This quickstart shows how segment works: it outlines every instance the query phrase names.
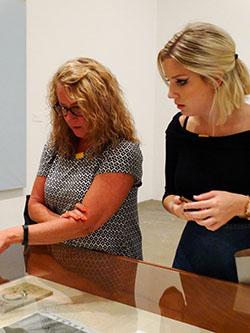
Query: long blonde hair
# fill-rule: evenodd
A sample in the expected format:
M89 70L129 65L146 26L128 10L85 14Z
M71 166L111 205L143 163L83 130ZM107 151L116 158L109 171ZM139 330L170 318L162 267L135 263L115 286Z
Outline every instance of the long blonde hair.
M49 84L49 101L51 108L51 121L52 125L51 138L51 143L56 152L65 157L70 157L75 152L77 139L67 124L63 117L58 116L52 107L58 102L57 89L58 84L62 84L64 87L69 99L77 103L81 110L88 127L88 131L86 141L89 148L96 153L101 153L107 144L116 146L122 138L126 139L130 141L139 142L136 136L134 124L132 117L126 107L122 97L122 92L116 79L112 73L106 68L95 60L87 58L77 58L66 62L60 67L55 74Z
M224 124L233 111L240 108L245 101L246 95L250 94L250 76L247 68L237 56L234 41L228 33L216 26L208 23L194 23L188 25L184 30L177 33L164 47L158 54L158 66L161 76L165 80L163 68L163 63L166 58L170 57L174 59L186 68L198 74L206 81L214 87L214 98L210 115L210 120L213 127L217 125ZM220 111L215 113L215 109Z

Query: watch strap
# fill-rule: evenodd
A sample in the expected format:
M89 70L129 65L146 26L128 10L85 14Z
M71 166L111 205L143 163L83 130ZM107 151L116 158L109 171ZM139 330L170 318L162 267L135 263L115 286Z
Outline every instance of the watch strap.
M27 245L28 243L28 235L29 237L28 230L28 225L24 224L26 225L22 225L23 229L23 240L22 245Z

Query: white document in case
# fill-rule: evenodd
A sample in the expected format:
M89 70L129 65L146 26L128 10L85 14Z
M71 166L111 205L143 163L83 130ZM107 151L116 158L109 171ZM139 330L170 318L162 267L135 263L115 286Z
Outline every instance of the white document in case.
M12 331L19 332L25 332L29 333L36 332L46 332L71 333L98 333L98 332L86 326L76 323L74 323L67 319L57 315L45 311L41 311L32 314L6 326L0 328L0 333L4 333Z
M0 290L0 313L4 313L15 309L19 307L24 306L31 303L52 295L53 293L52 291L30 283L28 282L22 282L7 288Z
M235 253L235 258L237 270L237 272L239 283L246 284L250 285L250 249L245 249Z

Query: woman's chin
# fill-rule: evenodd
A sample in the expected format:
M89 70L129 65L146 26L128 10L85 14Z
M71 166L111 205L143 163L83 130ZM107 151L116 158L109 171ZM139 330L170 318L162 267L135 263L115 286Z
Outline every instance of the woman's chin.
M77 129L79 128L75 129L72 129L73 132L76 137L80 138L84 138L85 137L85 133L83 133L82 129Z

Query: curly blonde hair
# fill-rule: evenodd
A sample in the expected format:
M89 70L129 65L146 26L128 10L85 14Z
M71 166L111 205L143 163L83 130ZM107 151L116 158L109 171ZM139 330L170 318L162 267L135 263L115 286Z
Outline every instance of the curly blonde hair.
M215 92L212 107L210 113L210 120L213 127L217 125L224 124L233 111L239 109L244 102L247 94L250 94L250 76L247 68L237 56L234 41L228 33L216 26L208 23L193 23L188 25L184 30L177 33L164 47L158 54L158 67L161 75L165 82L163 66L164 60L169 57L174 59L187 69L200 75L202 79L209 83L213 86ZM216 108L219 112L215 112Z
M139 143L136 133L132 117L126 107L122 97L122 92L116 79L112 73L106 68L95 60L87 58L78 58L68 61L59 68L53 77L49 84L49 102L51 109L51 117L52 129L50 137L51 144L57 153L64 157L71 157L75 152L78 140L63 118L57 115L53 108L58 102L57 91L58 84L62 84L70 100L76 102L81 110L88 127L88 131L86 139L87 145L95 153L100 154L104 149L108 145L116 146L122 138Z

